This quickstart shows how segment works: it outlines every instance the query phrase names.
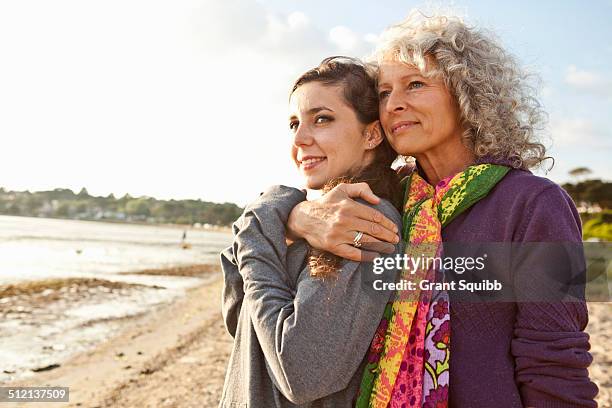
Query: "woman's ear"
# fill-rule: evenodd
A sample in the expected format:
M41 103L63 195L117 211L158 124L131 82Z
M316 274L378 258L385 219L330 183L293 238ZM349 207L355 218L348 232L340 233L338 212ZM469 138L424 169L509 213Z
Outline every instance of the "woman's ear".
M366 149L373 149L377 147L382 141L384 136L383 135L379 119L375 121L366 126L365 133L365 137Z

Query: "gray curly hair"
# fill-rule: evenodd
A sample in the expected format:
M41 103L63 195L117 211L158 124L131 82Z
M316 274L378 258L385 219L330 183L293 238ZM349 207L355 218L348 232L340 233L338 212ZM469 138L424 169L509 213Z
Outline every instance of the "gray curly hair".
M455 97L460 109L460 120L465 130L463 136L467 146L472 149L477 159L485 156L504 159L515 168L533 168L547 158L545 146L537 139L537 133L545 127L546 115L536 97L536 88L530 84L530 80L537 77L522 70L514 58L497 43L492 34L466 25L460 17L442 15L426 16L418 11L412 11L404 21L387 29L382 35L380 44L370 60L376 64L390 59L414 65L426 76L441 75L447 87ZM426 67L426 56L433 58L436 67Z

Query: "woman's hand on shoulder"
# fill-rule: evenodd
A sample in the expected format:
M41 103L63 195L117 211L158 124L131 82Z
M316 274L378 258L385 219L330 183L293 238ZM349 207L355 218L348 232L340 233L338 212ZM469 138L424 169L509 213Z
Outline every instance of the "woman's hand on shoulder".
M355 261L368 261L382 253L393 253L399 238L396 224L379 211L367 205L356 202L354 198L360 198L374 205L378 204L380 200L371 190L367 183L348 184L344 183L337 186L316 200L304 201L295 206L289 216L287 227L288 239L305 239L312 247L330 252L340 257ZM353 246L354 240L358 232L363 232L360 249Z

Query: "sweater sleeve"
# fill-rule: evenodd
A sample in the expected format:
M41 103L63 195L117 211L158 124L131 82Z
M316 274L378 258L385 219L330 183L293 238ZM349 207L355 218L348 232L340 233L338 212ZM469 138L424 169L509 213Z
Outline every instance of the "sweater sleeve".
M244 302L266 360L269 374L280 392L292 403L301 404L321 398L346 388L362 362L391 293L372 290L373 264L344 261L336 276L325 280L311 277L307 269L302 270L295 285L288 278L284 227L291 209L299 197L294 189L277 187L270 190L245 209L243 225L236 235L238 269L244 281ZM401 215L387 202L383 201L377 208L401 227ZM396 271L386 271L384 277L394 279ZM401 243L397 245L396 253L400 252Z
M220 253L220 263L224 280L222 292L221 303L222 316L226 329L231 336L235 338L240 312L244 296L243 285L243 281L238 271L237 261L235 255L237 249L235 240L230 246ZM234 235L238 232L243 220L242 214L232 225L232 230Z
M586 269L582 244L580 219L573 203L567 194L558 186L550 185L527 204L516 237L521 247L515 268L514 285L518 298L515 327L511 350L515 360L516 378L519 385L523 404L527 407L547 407L554 408L577 407L597 407L594 398L598 391L597 386L589 380L588 367L592 360L590 353L589 336L584 331L588 321L588 313L584 295L584 285Z
M238 271L237 262L234 255L233 246L229 246L220 254L222 271L224 280L222 295L222 314L224 323L227 330L230 335L235 338L239 315L244 296L243 285L243 281Z

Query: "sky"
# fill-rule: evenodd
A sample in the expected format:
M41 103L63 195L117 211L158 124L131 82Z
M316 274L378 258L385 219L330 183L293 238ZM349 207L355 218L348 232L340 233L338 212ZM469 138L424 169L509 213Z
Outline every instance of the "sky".
M612 1L516 1L512 2L464 1L427 3L406 1L238 0L97 0L7 0L0 2L0 135L3 145L0 167L0 186L8 189L37 191L56 188L87 189L91 195L144 195L162 199L196 199L247 204L270 184L301 186L301 180L290 159L291 136L288 127L288 93L294 79L329 55L367 56L384 28L399 21L413 9L442 8L463 16L468 23L493 31L504 46L514 54L523 66L540 76L539 86L542 104L550 117L543 138L556 162L551 172L537 172L557 182L569 181L568 170L584 165L593 171L592 177L612 180L612 50Z

